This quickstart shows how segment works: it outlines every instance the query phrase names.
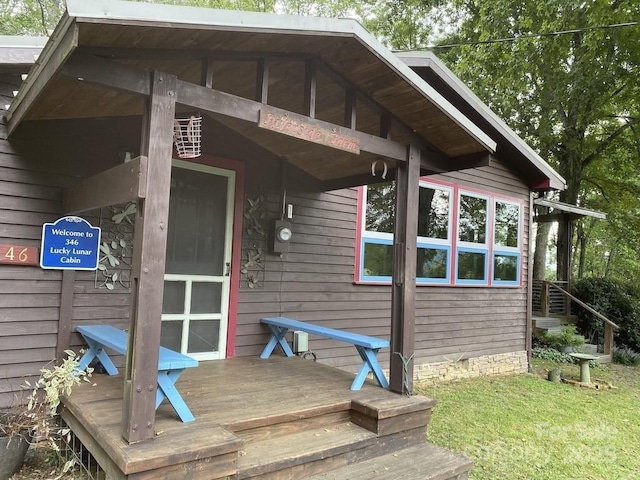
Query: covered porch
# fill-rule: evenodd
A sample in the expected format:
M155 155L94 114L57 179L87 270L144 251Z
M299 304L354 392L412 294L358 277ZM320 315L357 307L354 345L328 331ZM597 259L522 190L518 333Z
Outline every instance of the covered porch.
M359 392L348 390L353 376L347 372L304 359L274 356L269 359L246 357L202 363L199 368L185 372L177 384L197 420L193 423L180 423L172 407L165 402L157 411L153 441L129 445L121 436L120 427L123 402L121 376L93 375L95 385L84 384L66 400L62 416L78 438L90 451L110 479L148 479L175 478L179 475L189 479L248 478L361 478L415 478L462 479L471 466L471 461L426 443L426 430L435 401L421 396L400 396L380 388L370 379ZM406 469L408 453L411 457L409 474Z
M64 153L54 160L74 180L63 186L61 215L88 214L115 205L136 204L130 292L98 292L78 283L87 279L68 270L62 276L57 351L78 344L73 332L80 323L106 323L128 330L127 356L118 377L95 376L96 386L84 385L65 400L63 418L111 478L304 478L358 463L365 478L373 478L366 460L378 474L389 466L389 478L466 478L470 462L425 443L425 432L434 400L412 396L420 176L490 166L497 142L408 66L379 43L355 21L316 19L109 1L96 2L69 0L67 12L8 110L8 132L25 145L51 128ZM277 215L270 220L286 221L286 198L293 191L303 195L381 182L381 172L396 183L392 254L393 268L388 297L374 291L332 328L368 330L391 341L387 354L390 392L367 382L361 392L350 392L352 374L300 358L259 360L253 353L266 334L259 317L283 314L283 301L321 304L315 317L308 314L304 320L326 322L321 316L334 299L312 284L303 298L297 289L298 276L287 277L282 261L264 293L239 288L247 242L242 208L249 185L271 192ZM215 332L220 360L201 359L201 365L185 372L176 385L195 417L195 423L181 423L167 404L155 410L158 357L165 314L166 286L180 272L170 271L166 245L172 229L170 203L175 196L173 135L175 118L202 113L202 158L182 159L184 169L213 175L212 169L231 171L225 219L206 227L226 230L225 256L213 263L215 272L184 280L185 292L198 282L220 283L219 297L229 302L215 314L226 327ZM315 231L333 226L351 237L339 263L325 262L321 271L340 270L352 284L354 225L314 215ZM529 168L531 163L508 131L496 130L515 169ZM359 318L352 314L373 301L384 304L384 325L373 325L368 311ZM535 166L527 181L548 187L546 170ZM234 359L238 326L252 342ZM327 259L335 244L329 239L321 250L308 249L307 254ZM88 318L74 318L74 294L80 294ZM112 316L100 316L109 296L118 300ZM245 294L245 311L238 313L239 296ZM345 302L353 302L352 293L339 292ZM335 478L359 478L349 470ZM216 190L212 183L202 182L203 190ZM88 148L78 151L71 144L77 141ZM309 258L297 252L303 268ZM328 358L340 366L340 353ZM465 100L478 116L483 111ZM207 290L200 299L216 296Z

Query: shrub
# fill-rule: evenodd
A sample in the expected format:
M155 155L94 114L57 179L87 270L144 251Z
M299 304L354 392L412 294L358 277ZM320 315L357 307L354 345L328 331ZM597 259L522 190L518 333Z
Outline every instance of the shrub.
M640 366L640 353L634 351L628 348L624 347L625 348L617 348L613 350L612 354L612 358L615 363L631 366Z
M586 278L575 282L572 289L575 296L592 307L621 327L614 331L614 340L617 345L630 348L636 351L640 351L640 289L633 285L602 278ZM585 309L575 306L579 319L577 324L580 331L589 338L595 340L599 343L603 343L604 327L602 321L597 319Z
M577 334L575 325L565 325L561 332L545 332L543 336L543 340L546 344L555 349L560 350L566 347L579 347L585 345L585 338Z

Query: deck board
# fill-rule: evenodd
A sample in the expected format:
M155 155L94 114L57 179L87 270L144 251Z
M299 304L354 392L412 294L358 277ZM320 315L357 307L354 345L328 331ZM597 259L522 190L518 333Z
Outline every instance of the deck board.
M179 464L199 461L199 459L241 450L246 440L241 435L246 431L246 437L261 436L264 432L290 429L285 423L303 420L312 424L319 415L334 415L339 417L353 408L375 410L379 419L389 411L408 413L433 403L431 399L407 398L379 387L374 380L368 379L360 392L349 391L353 374L308 360L275 355L268 359L246 357L201 363L199 367L185 371L176 385L197 420L192 423L182 423L166 401L157 409L155 427L156 436L150 441L129 445L121 438L121 430L123 377L94 374L90 382L76 388L70 398L64 399L67 416L71 415L84 427L124 474L175 468Z

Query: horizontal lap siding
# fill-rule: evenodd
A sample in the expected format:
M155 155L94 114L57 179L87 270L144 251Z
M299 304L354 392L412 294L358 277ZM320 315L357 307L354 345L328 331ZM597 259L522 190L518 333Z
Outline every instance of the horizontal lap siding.
M55 358L60 310L61 272L56 270L44 270L36 266L0 265L0 409L11 405L20 395L20 388L26 380L37 375L40 369ZM16 151L16 147L7 140L7 131L3 110L0 110L0 243L40 247L43 223L54 221L61 216L61 195L64 188L76 181L72 176L78 176L83 172L61 173L57 163L51 159L56 157L56 147L48 141L34 142L28 153ZM94 272L77 272L74 288L72 323L103 322L124 326L128 320L128 291L109 292L105 289L94 289ZM2 108L11 101L12 91L18 88L0 74L0 104ZM78 347L84 343L74 333L71 345ZM84 145L79 151L94 151Z
M354 285L357 195L355 190L340 190L316 195L289 195L286 200L294 205L290 252L280 257L270 254L266 255L263 285L254 289L242 288L240 292L236 355L258 355L269 337L266 328L258 323L260 317L281 315L364 334L389 338L391 293L389 286ZM417 288L416 305L416 362L421 363L451 360L522 350L526 344L527 288L422 286ZM526 281L528 259L526 248L529 236L529 192L527 187L501 163L495 161L492 166L434 177L521 201L524 205L522 238L523 244L522 275ZM310 336L310 347L317 355L318 361L354 371L361 362L353 347L336 341ZM272 219L276 217L277 197L270 203ZM388 366L389 350L381 353L383 365Z
M13 403L25 381L38 373L39 369L55 357L60 295L60 273L29 266L0 265L0 372L0 409ZM7 141L7 130L4 118L4 106L12 101L13 90L17 90L20 79L19 75L0 75L0 243L38 247L40 242L42 223L53 220L60 198L60 178L49 178L41 173L25 168L24 162Z
M282 315L368 335L388 337L390 304L390 292L387 287L353 286L356 225L356 190L341 190L319 194L289 194L286 200L295 206L292 223L293 237L289 252L280 257L272 254L266 255L264 287L254 289L242 288L240 295L236 355L258 355L268 339L266 327L257 323L261 317ZM354 370L360 362L354 348L347 344L310 335L310 346L321 362ZM387 361L388 351L382 354L383 361Z

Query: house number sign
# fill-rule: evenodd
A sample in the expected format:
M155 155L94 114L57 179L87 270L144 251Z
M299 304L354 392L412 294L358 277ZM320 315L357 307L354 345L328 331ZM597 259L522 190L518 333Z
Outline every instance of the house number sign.
M7 264L31 266L37 266L39 257L37 247L8 244L0 244L0 264Z
M87 220L74 216L68 216L59 219L53 223L44 223L43 230L40 263L41 268L50 269L96 270L98 263L100 235L101 231L99 227L93 227Z

